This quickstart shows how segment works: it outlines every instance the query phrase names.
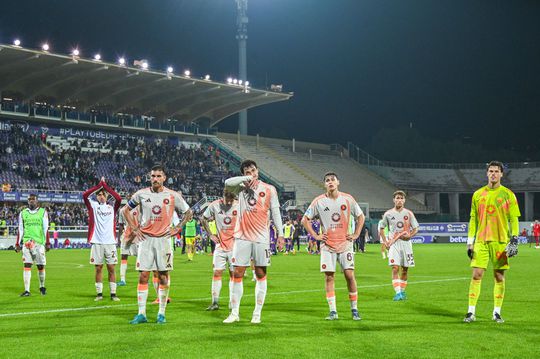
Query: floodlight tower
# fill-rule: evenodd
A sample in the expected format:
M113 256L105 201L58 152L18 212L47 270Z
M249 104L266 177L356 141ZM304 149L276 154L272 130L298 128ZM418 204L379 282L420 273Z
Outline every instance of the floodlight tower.
M247 14L248 0L235 0L237 5L237 32L236 39L238 40L239 54L239 80L246 81L247 79L247 60L246 56L247 34L248 19ZM248 130L247 119L247 110L242 110L239 114L239 130L241 135L247 135Z

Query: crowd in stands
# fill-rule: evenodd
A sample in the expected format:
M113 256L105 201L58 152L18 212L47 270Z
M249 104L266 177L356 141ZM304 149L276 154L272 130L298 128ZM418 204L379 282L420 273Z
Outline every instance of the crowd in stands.
M81 139L68 148L53 145L45 146L46 137L39 133L28 134L23 131L22 127L15 124L9 130L0 132L0 138L7 146L0 146L0 182L12 190L28 189L72 191L82 191L97 183L103 175L107 181L117 192L125 195L134 192L148 184L146 178L149 168L156 163L163 163L168 170L168 177L166 186L182 192L193 203L206 195L221 195L224 179L232 175L228 162L221 157L219 151L209 144L177 145L163 138L148 138L144 140L135 138L104 140L96 144L95 140L90 141ZM91 151L97 146L101 151Z

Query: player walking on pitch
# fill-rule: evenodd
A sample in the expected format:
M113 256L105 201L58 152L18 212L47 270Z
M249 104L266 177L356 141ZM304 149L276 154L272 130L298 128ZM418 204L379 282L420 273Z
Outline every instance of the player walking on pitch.
M172 251L170 240L182 227L186 220L191 218L192 212L180 193L171 190L163 186L166 176L164 167L159 164L151 168L151 187L140 190L134 194L122 211L129 226L138 240L139 244L136 267L140 272L137 294L139 308L138 313L130 323L135 324L147 323L146 306L148 294L148 283L150 271L158 269L159 274L159 310L157 318L157 324L166 323L165 314L169 289L168 282L169 271L173 270ZM175 227L171 227L174 211L180 211L184 216L182 222ZM140 223L138 227L131 211L139 205L140 217Z
M326 193L319 196L314 199L302 218L302 224L311 236L322 241L321 249L320 270L325 273L325 284L326 296L330 311L327 320L338 320L335 292L335 280L336 262L339 262L344 274L347 284L353 320L361 320L357 306L357 287L354 270L354 260L353 241L359 236L365 220L365 216L355 199L349 194L339 191L339 180L336 174L328 171L324 176L324 185L326 189ZM311 223L315 216L320 217L322 234L315 232ZM349 226L351 219L356 222L354 233L349 233Z
M234 241L234 231L236 223L238 211L238 204L233 193L225 189L222 198L213 202L208 206L203 214L201 221L210 238L216 245L213 255L213 276L211 289L212 299L212 304L206 309L210 311L219 310L219 300L222 283L222 274L228 264L230 273L229 290L229 304L230 302L233 281L232 256L232 252ZM217 235L211 234L211 229L208 222L214 220L217 227Z
M231 304L231 314L222 322L231 323L239 321L239 308L243 292L243 279L246 268L250 265L250 260L253 259L257 279L255 289L255 309L253 313L251 323L257 324L261 322L261 314L267 291L267 282L266 275L271 256L269 234L269 225L271 216L277 229L278 235L278 241L283 240L283 226L281 218L277 193L274 187L259 180L257 164L251 160L244 160L240 166L240 172L244 175L230 178L225 181L225 188L238 195L238 215L234 233L234 239L232 261L234 268L234 273Z
M21 244L22 242L24 292L19 296L24 297L30 296L31 268L34 261L37 265L40 290L41 295L46 295L45 280L45 271L46 259L45 252L50 249L49 235L48 234L49 220L47 211L39 206L36 194L30 194L28 198L28 208L23 209L19 214L18 223L18 232L15 249L17 253L21 250Z
M127 222L124 216L122 211L120 211L118 220L119 226L119 236L121 244L121 256L120 277L120 281L116 284L119 286L126 286L126 275L128 263L128 257L132 256L136 257L138 250L138 243L135 243L135 236L132 235L131 229L127 226ZM135 219L137 227L138 225L138 218L139 214L136 208L132 210L132 214Z
M505 272L509 267L508 258L517 255L517 238L519 231L519 224L518 219L521 215L515 195L511 190L501 185L501 179L503 175L503 164L497 161L493 161L488 164L487 171L488 184L474 192L472 199L467 246L467 253L471 260L473 271L469 289L469 307L463 322L469 323L475 321L475 309L480 294L482 278L489 262L493 264L495 282L493 291L494 301L493 320L498 323L504 322L501 316L501 311L505 290Z
M406 195L403 191L398 190L393 193L394 208L386 211L379 225L379 235L388 250L388 258L389 264L392 268L392 283L395 293L393 300L398 301L407 299L405 290L407 286L408 274L408 268L415 266L412 244L409 240L417 233L419 225L413 213L404 207ZM386 228L388 228L388 237L385 232Z
M95 266L95 286L97 294L95 301L101 301L103 298L103 264L106 263L110 290L111 300L116 301L120 300L116 294L116 285L115 266L117 262L116 233L116 215L121 203L121 199L120 195L107 185L103 176L98 185L92 187L83 193L83 200L88 210L89 214L88 242L91 243L91 249L90 264ZM108 194L112 195L115 201L114 207L107 203ZM96 201L89 196L95 193L96 195Z

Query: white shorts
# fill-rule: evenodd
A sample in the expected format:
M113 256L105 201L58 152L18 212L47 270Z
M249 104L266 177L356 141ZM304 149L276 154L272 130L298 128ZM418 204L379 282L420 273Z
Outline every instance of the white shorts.
M133 241L128 244L126 244L122 237L121 244L121 255L133 256L137 256L138 250L138 244L134 243Z
M391 266L414 267L415 265L411 241L404 241L399 239L389 248L388 255L389 265Z
M354 252L351 248L345 251L340 253L336 253L328 251L325 247L321 248L320 263L320 272L336 272L336 262L338 262L343 270L350 269L354 269Z
M37 265L46 265L46 258L45 254L46 250L45 245L36 243L33 240L31 244L30 241L27 242L22 245L22 253L23 263L27 263L31 264L35 263Z
M232 269L232 258L233 254L232 250L230 251L224 251L221 247L217 247L214 251L213 258L213 269L216 270L225 270L228 262L229 265L229 269Z
M239 266L246 267L250 266L250 261L252 258L255 266L265 267L270 266L270 260L271 254L269 246L269 243L262 243L239 239L235 239L233 247L231 262L233 266Z
M138 247L138 251L136 265L136 270L141 271L156 271L164 272L173 270L173 254L170 237L169 236L161 237L155 237L145 236L145 239L139 242Z
M117 249L115 244L99 244L93 243L91 246L90 264L95 265L103 265L104 263L109 264L117 264Z

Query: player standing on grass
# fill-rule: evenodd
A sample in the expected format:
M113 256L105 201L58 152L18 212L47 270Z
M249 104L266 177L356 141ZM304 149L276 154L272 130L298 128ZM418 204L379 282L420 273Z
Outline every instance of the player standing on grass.
M335 280L336 262L339 262L344 274L347 284L353 320L361 320L357 306L357 287L354 270L354 260L353 241L359 236L365 220L365 216L355 199L349 194L339 191L339 180L335 172L329 172L324 175L324 185L327 192L315 198L305 213L301 223L310 235L322 241L320 262L321 272L325 272L325 284L326 296L330 311L327 320L334 320L338 319L335 294ZM320 217L322 234L316 233L312 225L312 219L316 216ZM349 233L349 226L351 219L355 221L355 233Z
M238 203L235 198L235 194L225 188L222 198L211 203L206 209L201 220L202 224L209 234L210 240L216 244L213 256L213 276L211 289L212 301L211 305L206 309L210 311L219 310L219 299L222 286L222 274L228 264L229 268L229 304L230 302L232 285L233 281L232 256L232 252L234 241L234 232L238 211ZM217 228L217 234L211 234L211 229L209 226L209 221L215 221Z
M126 221L124 216L121 211L118 218L119 226L119 236L121 244L121 256L120 277L120 281L116 284L119 286L126 286L126 275L128 263L128 256L137 256L138 247L138 243L135 243L135 236L132 235L132 232ZM138 219L139 213L137 208L132 209L132 214L135 220L138 227Z
M412 244L409 240L417 233L419 225L413 213L404 207L406 195L403 191L398 190L394 192L393 197L394 207L384 213L380 226L379 233L380 237L388 250L388 256L389 264L392 268L392 283L395 293L393 300L398 301L407 299L405 290L407 286L408 274L408 268L415 266ZM388 227L388 234L387 236L385 230Z
M182 227L185 221L191 219L192 212L180 193L171 190L163 186L166 176L164 167L156 164L151 170L151 187L140 190L134 194L122 211L129 226L139 241L139 246L136 267L140 272L137 294L139 308L138 313L130 323L135 324L146 323L146 305L148 294L148 282L150 272L156 268L159 273L159 310L156 323L161 324L166 323L165 314L169 289L168 282L168 272L173 270L172 251L170 240ZM171 228L174 211L179 211L184 214L183 221L178 225ZM130 211L139 205L140 215L140 222L138 226Z
M46 209L40 207L35 193L28 196L28 208L23 209L19 214L18 225L18 232L15 249L17 253L21 250L21 244L22 242L24 292L20 294L21 298L30 296L31 269L33 262L37 264L40 289L41 295L46 295L45 280L45 271L46 259L45 252L50 250L49 234L48 236L49 219Z
M92 187L83 193L83 200L88 210L89 216L88 243L91 243L91 249L90 264L95 265L95 286L97 294L95 301L99 301L103 299L103 263L105 262L107 266L111 300L116 301L120 300L116 294L116 288L115 265L117 262L116 215L121 203L121 199L120 195L107 185L103 176L98 185ZM114 207L107 203L109 193L115 200ZM89 198L94 192L96 195L96 200Z
M283 240L283 227L277 193L274 187L259 180L257 164L251 160L244 160L240 166L240 172L244 175L230 178L225 181L226 189L238 195L238 216L235 228L232 262L234 266L234 274L231 304L231 313L224 321L224 323L231 323L239 321L239 308L243 292L243 279L246 268L250 265L250 260L253 258L257 280L255 288L255 308L252 318L251 323L257 324L261 322L261 313L267 290L267 281L266 276L267 268L270 264L271 251L269 245L269 225L271 216L277 229L278 235L278 242Z
M532 225L531 223L532 229L532 233L534 237L536 244L535 248L538 249L540 248L540 242L539 244L540 234L540 222L537 220L536 219Z
M488 164L487 171L488 184L475 192L472 199L467 246L467 252L471 260L473 271L469 289L469 307L463 322L469 323L475 321L475 309L480 294L482 278L489 262L493 264L495 282L493 291L494 299L494 307L492 319L498 323L504 322L501 316L501 311L505 290L505 270L509 268L508 258L517 255L517 238L519 231L519 224L518 219L521 215L515 195L511 190L501 185L501 179L503 175L503 164L497 161L493 161Z

